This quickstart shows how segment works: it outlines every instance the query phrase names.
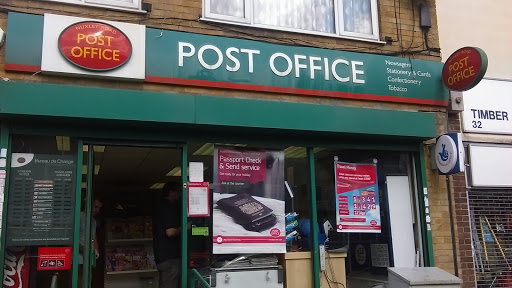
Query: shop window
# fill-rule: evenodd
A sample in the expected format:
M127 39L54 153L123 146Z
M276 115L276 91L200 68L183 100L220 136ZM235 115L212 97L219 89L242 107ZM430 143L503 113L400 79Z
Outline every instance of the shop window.
M76 139L66 136L47 136L13 135L11 145L9 181L5 232L6 245L4 262L4 287L51 287L52 280L60 287L71 287L71 269L74 234L74 211L75 205L77 145Z
M257 271L258 267L266 266L272 274L276 266L283 263L285 254L301 251L309 251L307 247L301 245L300 234L296 231L299 221L309 218L308 184L308 176L306 148L280 145L257 145L233 143L201 143L189 143L189 163L202 163L204 180L210 184L210 217L188 217L193 229L189 238L189 267L208 273L198 268L210 267L216 269L222 269L231 265L241 271L245 268L251 268ZM239 209L248 212L263 211L264 215L246 218L232 211L238 205L244 206ZM222 239L246 242L239 245L219 244L219 237ZM193 230L202 231L208 229L210 233L207 237ZM249 259L241 256L251 254L257 259ZM293 277L294 271L289 271L288 276ZM208 280L210 275L203 275ZM261 286L268 285L262 282Z
M204 0L203 20L222 21L235 24L248 25L255 27L321 35L327 35L365 39L378 40L378 31L377 0L285 0L281 1L265 0Z
M84 5L95 6L99 6L114 9L128 9L136 11L141 11L141 0L45 0L47 1L60 2L72 4Z
M316 148L315 158L318 223L320 233L319 244L324 244L326 251L326 267L336 265L338 252L347 252L346 260L347 282L349 286L360 285L367 287L385 282L388 267L411 267L422 266L422 249L419 224L417 220L417 195L410 154L395 152L382 152ZM327 267L321 278L332 285L333 278L340 275L330 274Z

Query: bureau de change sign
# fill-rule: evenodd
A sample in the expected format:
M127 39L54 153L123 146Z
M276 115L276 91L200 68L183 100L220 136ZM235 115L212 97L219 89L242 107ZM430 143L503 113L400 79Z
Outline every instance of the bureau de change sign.
M76 156L20 153L13 153L11 165L7 222L7 246L29 246L52 245L72 245L74 216Z

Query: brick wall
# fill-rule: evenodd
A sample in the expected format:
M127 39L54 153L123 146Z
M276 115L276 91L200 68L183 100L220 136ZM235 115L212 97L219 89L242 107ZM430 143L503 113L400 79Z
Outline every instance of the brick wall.
M432 169L431 158L431 154L435 147L435 143L425 146L427 178L427 186L428 190L433 244L434 260L435 266L440 268L450 273L455 274L451 227L448 192L446 176L438 174L436 169Z
M87 17L102 20L120 21L146 25L148 27L230 37L242 38L281 44L296 45L303 45L313 47L378 54L389 54L433 61L441 61L440 53L434 52L410 53L401 51L416 51L426 48L423 32L419 26L419 10L414 1L406 0L379 0L380 38L391 37L392 45L387 45L369 42L278 31L199 21L202 13L202 0L146 0L145 2L152 4L152 11L146 14L141 14L108 10L101 8L88 7L43 1L11 0L3 0L0 5L0 27L6 29L6 12L11 11L35 14L52 13L80 17ZM432 27L428 32L427 38L429 47L439 47L435 1L430 0ZM45 81L36 77L30 81ZM17 75L9 75L13 77L24 77Z
M457 253L459 264L459 276L463 281L463 288L472 288L476 287L474 265L472 253L472 249L468 200L465 175L464 173L458 173L451 176L452 196L453 202L454 218L456 230L455 233L457 248ZM461 132L460 114L450 114L449 121L449 126L450 132Z
M431 160L431 154L435 147L435 143L428 143L425 147L426 160L430 210L432 221L432 231L435 266L456 275L464 281L462 287L466 288L475 287L475 279L472 253L468 203L465 178L464 173L459 173L449 176L439 175L435 169L432 169ZM450 114L447 121L445 112L438 117L438 134L442 134L448 132L461 132L460 119L460 114ZM452 235L452 221L454 230ZM450 215L450 207L453 211Z

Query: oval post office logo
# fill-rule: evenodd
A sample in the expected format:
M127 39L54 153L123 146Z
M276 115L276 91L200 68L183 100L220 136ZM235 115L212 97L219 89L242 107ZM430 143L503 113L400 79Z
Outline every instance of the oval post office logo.
M66 28L60 35L58 41L59 50L66 59L73 64L84 69L96 71L106 71L116 69L123 65L130 59L132 52L132 45L129 39L122 31L111 25L102 22L86 21L73 24Z
M454 91L465 91L470 89L477 85L483 78L487 69L487 65L488 61L485 52L481 49L474 47L464 47L454 52L447 60L443 67L442 74L442 80L447 88Z

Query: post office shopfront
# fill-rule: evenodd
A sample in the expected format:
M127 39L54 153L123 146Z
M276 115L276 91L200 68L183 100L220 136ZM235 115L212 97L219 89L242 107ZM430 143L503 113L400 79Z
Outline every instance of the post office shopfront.
M221 276L230 268L242 273L246 287L315 287L340 284L361 287L386 282L386 266L434 266L429 209L423 141L437 136L435 111L447 105L447 91L440 85L441 63L421 60L293 46L148 28L138 25L51 15L39 16L9 12L6 53L6 69L54 74L75 83L34 83L30 81L0 82L1 154L3 182L2 251L6 280L28 282L35 287L48 287L53 279L62 287L117 287L156 287L157 277L151 238L152 215L160 199L159 191L167 181L178 182L183 189L181 227L192 226L181 237L182 288L206 281L210 286L236 283L236 274ZM232 209L233 197L245 197L243 211L264 211L257 217L243 218ZM120 80L117 88L103 88L103 83ZM95 205L97 199L102 203L101 212Z

